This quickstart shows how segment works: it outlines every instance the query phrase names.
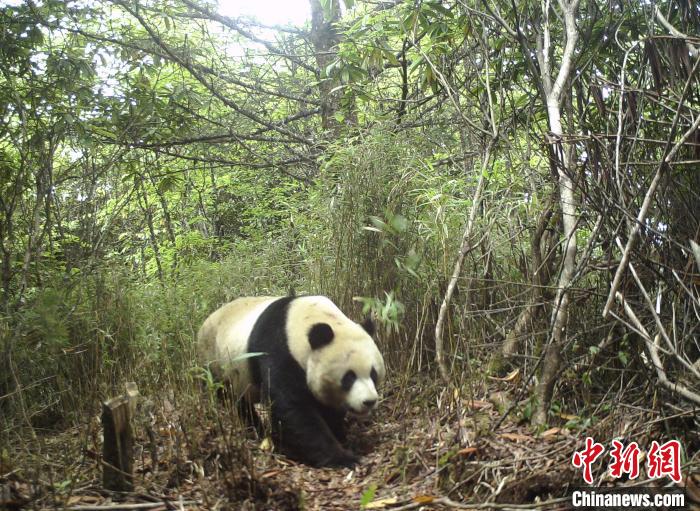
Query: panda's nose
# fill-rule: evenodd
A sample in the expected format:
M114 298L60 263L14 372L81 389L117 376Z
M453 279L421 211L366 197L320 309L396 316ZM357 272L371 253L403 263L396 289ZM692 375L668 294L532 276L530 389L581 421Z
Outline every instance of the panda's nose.
M376 399L370 399L372 400L367 400L363 401L364 406L369 409L373 408L377 401Z

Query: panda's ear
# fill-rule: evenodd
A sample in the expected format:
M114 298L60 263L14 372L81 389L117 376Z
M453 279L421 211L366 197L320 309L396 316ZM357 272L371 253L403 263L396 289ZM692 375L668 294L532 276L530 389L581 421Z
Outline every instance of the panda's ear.
M373 337L376 331L375 323L374 322L371 317L371 316L368 315L365 319L361 324L361 325L368 334Z
M308 334L310 346L311 346L312 350L317 350L331 343L335 335L330 325L323 323L318 323L313 325Z

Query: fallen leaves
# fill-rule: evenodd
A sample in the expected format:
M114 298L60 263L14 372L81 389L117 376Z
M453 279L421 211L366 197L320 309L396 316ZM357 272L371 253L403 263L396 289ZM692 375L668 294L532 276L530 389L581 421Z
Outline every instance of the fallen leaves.
M536 440L532 436L519 433L502 433L497 436L504 439L515 442L530 442Z
M388 497L390 498L385 498L373 501L365 505L363 509L383 509L389 506L393 506L397 504L399 500L395 497Z
M482 400L471 400L469 401L465 401L465 405L470 409L475 410L479 410L493 406L490 402Z
M475 453L479 450L475 447L467 447L462 449L461 449L455 454L467 457Z
M499 377L489 376L490 379L496 381L501 381L511 383L517 383L520 378L520 370L521 369L517 368L504 377Z
M402 504L406 501L401 501L396 497L389 497L373 501L365 505L363 509L382 509L395 506L399 504ZM423 505L432 503L438 499L438 497L431 495L418 495L410 499L410 502Z

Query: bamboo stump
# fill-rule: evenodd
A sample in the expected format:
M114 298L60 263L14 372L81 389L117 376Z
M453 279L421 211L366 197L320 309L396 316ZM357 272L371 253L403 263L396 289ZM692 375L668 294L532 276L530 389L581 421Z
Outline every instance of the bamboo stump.
M103 485L105 489L117 491L131 491L133 487L133 434L131 424L131 417L135 409L138 392L135 383L128 383L126 394L115 397L103 403L102 412L103 438Z

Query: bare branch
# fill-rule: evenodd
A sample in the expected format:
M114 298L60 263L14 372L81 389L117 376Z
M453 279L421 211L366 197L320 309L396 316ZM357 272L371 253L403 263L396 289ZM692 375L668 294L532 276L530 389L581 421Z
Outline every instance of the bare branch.
M549 94L558 104L561 100L561 93L565 83L569 77L573 60L573 56L578 37L578 33L575 21L575 15L578 5L578 0L574 0L569 3L564 0L559 0L559 4L563 14L566 31L566 42L560 68L555 81Z
M435 329L435 339L436 359L442 376L445 382L450 383L449 372L444 360L443 333L443 327L448 309L461 269L464 258L471 249L470 241L477 211L481 202L481 195L484 188L486 171L490 161L491 150L498 137L493 137L489 142L485 148L480 168L480 175L478 183L473 195L471 208L469 216L462 238L461 247L450 278L445 295L441 304L439 311Z
M622 295L618 291L615 296L617 300L621 303L627 316L641 335L645 342L654 367L656 371L658 380L663 386L687 400L700 405L700 395L688 389L684 386L678 383L674 383L669 380L664 369L658 353L659 343L659 335L658 333L652 341L651 336Z
M603 318L608 316L613 300L621 281L622 275L629 261L631 252L645 219L658 186L673 156L690 136L700 125L700 114L696 119L691 128L687 130L678 142L669 150L671 141L674 137L679 122L684 101L691 88L691 83L700 64L700 59L698 59L687 79L670 131L665 150L665 156L658 165L656 172L648 189L637 217L624 249L620 262L616 271L606 303L603 310Z
M685 39L686 45L691 55L695 57L700 56L700 46L695 45L690 42L691 37L681 32L674 27L663 15L658 7L659 6L654 6L654 11L656 17L663 26L675 37Z
M189 0L180 0L191 9L201 14L209 19L216 21L229 28L237 32L248 39L264 46L271 54L283 56L293 62L297 65L317 75L319 74L319 70L303 61L281 51L268 41L255 36L254 34L247 30L236 20L229 17L223 16Z
M693 240L690 240L691 249L692 249L699 271L700 269L700 245Z

